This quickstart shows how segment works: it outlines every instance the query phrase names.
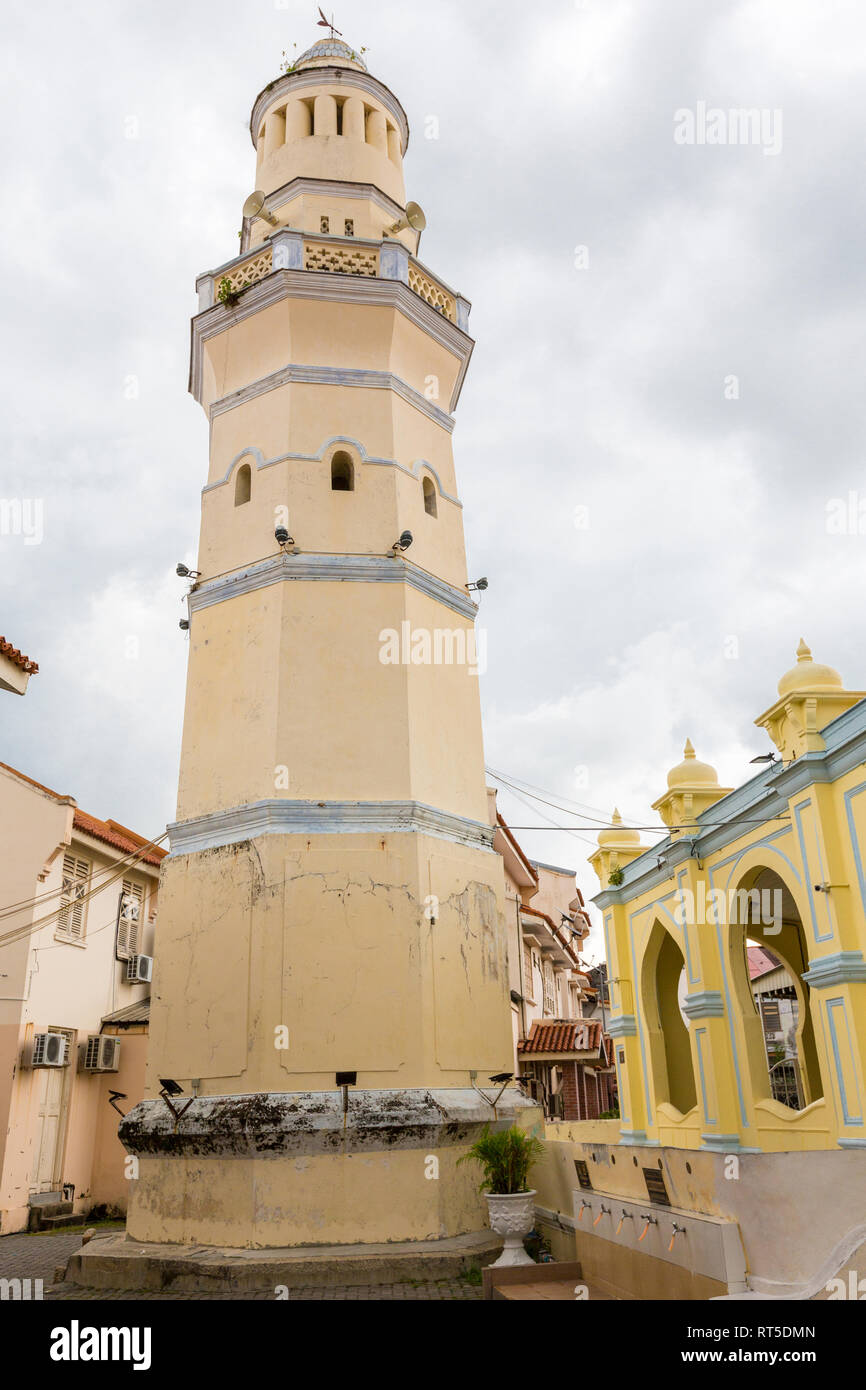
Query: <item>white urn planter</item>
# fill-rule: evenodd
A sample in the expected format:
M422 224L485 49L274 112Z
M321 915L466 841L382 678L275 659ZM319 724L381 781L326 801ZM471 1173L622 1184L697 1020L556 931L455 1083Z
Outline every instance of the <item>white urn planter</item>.
M505 1243L501 1256L491 1267L535 1264L524 1248L523 1239L532 1230L534 1222L534 1198L536 1194L534 1189L526 1192L507 1194L486 1193L490 1228L504 1237Z

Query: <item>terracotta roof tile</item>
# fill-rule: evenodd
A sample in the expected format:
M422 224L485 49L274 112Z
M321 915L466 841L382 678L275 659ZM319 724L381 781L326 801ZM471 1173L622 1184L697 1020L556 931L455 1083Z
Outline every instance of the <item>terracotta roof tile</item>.
M147 842L111 821L103 821L82 811L76 809L73 823L75 828L88 835L110 845L128 855L137 853ZM168 852L165 848L153 847L145 853L140 854L140 858L143 863L158 865Z
M535 1021L532 1025L529 1037L518 1042L518 1051L528 1054L535 1053L558 1053L598 1051L602 1041L602 1026L600 1021L581 1019L549 1019Z
M38 663L34 661L12 645L5 637L0 636L0 654L9 660L29 674L37 673L39 669Z

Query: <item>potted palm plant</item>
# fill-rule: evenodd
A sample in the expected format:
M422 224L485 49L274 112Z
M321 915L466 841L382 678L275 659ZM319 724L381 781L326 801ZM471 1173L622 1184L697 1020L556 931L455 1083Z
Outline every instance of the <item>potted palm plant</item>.
M523 1240L533 1227L535 1190L528 1187L528 1173L545 1149L540 1140L515 1126L491 1132L489 1124L480 1137L458 1162L474 1161L482 1168L483 1176L479 1190L485 1194L488 1206L490 1228L505 1238L503 1253L493 1266L529 1264L534 1263L524 1250Z

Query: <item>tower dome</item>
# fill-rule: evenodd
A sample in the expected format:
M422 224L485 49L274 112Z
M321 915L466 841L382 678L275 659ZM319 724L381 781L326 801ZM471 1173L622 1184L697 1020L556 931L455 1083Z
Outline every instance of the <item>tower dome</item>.
M346 65L363 71L367 70L366 65L358 52L340 38L332 36L318 41L303 53L294 65L294 69L324 66Z
M609 849L638 846L641 844L639 831L624 826L619 811L615 808L613 813L610 827L603 828L598 835L598 847Z
M810 649L801 637L797 650L797 663L781 677L778 683L778 692L781 697L798 690L818 690L841 689L843 685L841 676L834 668L814 661Z
M718 778L716 770L712 766L697 759L692 743L688 738L685 744L683 761L669 771L667 778L669 788L700 785L718 785Z

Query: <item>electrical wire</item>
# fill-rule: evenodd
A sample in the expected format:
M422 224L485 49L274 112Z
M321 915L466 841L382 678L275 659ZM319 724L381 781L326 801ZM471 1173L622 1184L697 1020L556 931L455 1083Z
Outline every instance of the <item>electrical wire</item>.
M7 916L16 915L24 909L30 906L36 906L62 894L66 890L62 886L0 908L0 920ZM90 877L92 879L103 874L113 872L122 864L128 865L139 860L146 851L157 846L167 838L167 830L160 837L145 844L122 859L103 867L95 868Z
M595 812L600 819L599 824L608 828L610 824L610 814L601 808L585 803L577 802L511 774L507 776L486 765L486 772L496 780L502 782L506 785L516 784L529 795L533 793L543 793L547 797L558 797L558 801L565 804L561 805L556 802L547 802L556 809L569 810L575 808L582 812ZM627 816L624 822L626 828L631 828L626 822L637 818ZM596 816L589 817L594 820Z
M775 821L790 822L790 814L784 813L777 815L751 818L747 817L734 817L726 820L716 821L704 820L680 824L675 829L700 831L716 827L730 827L740 825L763 825ZM611 820L597 822L591 818L590 823L573 826L551 825L555 829L572 832L576 829L611 829ZM665 835L669 834L671 827L664 825L632 825L622 825L623 829L633 829ZM569 808L528 792L524 793L532 799L567 814L573 814ZM514 791L514 786L499 774L487 769L490 775ZM537 826L509 826L513 830L544 829Z
M123 878L130 866L126 863L121 863L111 877L70 902L64 903L56 910L36 920L29 922L0 935L0 946L12 944L32 934L51 922L57 920L62 913L75 904L88 902L93 896L104 891Z
M573 830L567 831L575 838L596 849L597 843ZM525 806L531 810L535 810L517 790L511 788L511 794L515 796ZM536 813L540 815L548 822L548 826L557 829L567 829L564 827L557 826L555 822L540 811ZM546 827L534 827L543 831ZM509 829L514 829L518 828L509 825ZM519 827L525 829L528 827Z

